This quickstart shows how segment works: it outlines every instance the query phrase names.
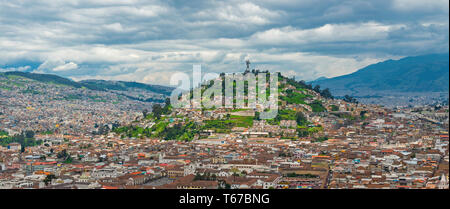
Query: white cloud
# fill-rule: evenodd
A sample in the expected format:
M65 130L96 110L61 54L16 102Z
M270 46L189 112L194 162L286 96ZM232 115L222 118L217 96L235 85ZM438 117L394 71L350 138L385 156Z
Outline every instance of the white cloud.
M58 66L54 68L53 67L53 71L66 71L73 70L78 68L78 65L76 63L70 62L68 63L67 63L63 65Z
M49 72L78 79L92 78L103 79L128 80L164 84L173 72L189 72L194 64L202 64L204 72L236 72L244 69L244 60L250 58L255 67L272 70L278 70L307 80L322 76L332 77L351 72L366 65L389 58L428 53L448 52L448 1L418 1L412 0L380 1L326 0L319 2L312 0L293 1L285 0L271 1L267 0L242 2L238 0L222 1L164 1L116 0L94 1L83 0L67 1L42 1L25 0L0 2L0 67L19 70L28 65L11 68L11 63L18 63L22 60L42 63L35 72Z
M366 22L368 23L354 24L327 24L317 28L301 30L291 27L275 28L262 32L258 32L251 37L256 43L267 44L284 44L307 43L334 42L356 42L385 39L387 37L390 30L402 27L401 25L385 25L373 22Z
M393 7L401 11L431 11L436 10L449 11L449 1L447 0L429 0L423 1L425 0L394 0L393 3Z
M270 23L281 16L282 12L276 11L272 11L261 7L255 4L250 2L245 3L229 4L219 4L219 6L215 8L201 11L196 14L197 17L207 18L216 17L220 21L224 21L221 23L236 23L244 25L254 24L259 25L269 24Z
M16 67L4 68L0 68L0 72L13 71L25 71L31 68L30 66L22 66L20 67Z

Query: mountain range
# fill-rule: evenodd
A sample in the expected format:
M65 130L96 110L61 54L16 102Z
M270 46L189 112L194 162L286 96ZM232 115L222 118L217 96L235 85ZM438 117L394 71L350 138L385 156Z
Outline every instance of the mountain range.
M342 96L346 94L359 96L364 95L369 95L375 92L449 92L449 53L444 54L434 54L410 57L406 57L398 60L389 60L370 65L350 74L327 79L321 78L311 82L312 85L320 85L321 88L329 88L334 95L338 96Z
M403 94L426 94L430 92L438 92L448 94L449 88L449 53L444 54L433 54L403 58L398 60L389 60L370 65L350 74L331 78L321 77L308 83L312 85L318 85L323 89L328 88L334 96L340 97L345 95L349 95L359 97L388 96ZM136 91L140 91L156 95L167 96L172 92L174 88L165 86L145 84L136 82L118 81L94 80L85 80L77 82L70 79L50 74L42 74L18 71L2 72L0 76L17 76L26 78L41 82L60 84L77 88L85 88L97 91L115 91L122 94L132 91L136 93L127 93L124 95L130 99L142 101L159 101L163 98L143 97L139 97Z
M10 72L0 73L0 76L17 76L26 78L41 82L46 82L56 84L60 84L77 88L86 88L91 90L104 91L108 91L112 90L119 91L127 91L131 89L137 89L153 93L169 96L173 89L174 88L165 86L157 85L153 85L135 82L121 81L92 80L84 80L77 82L70 79L51 74L42 74L25 72L13 71Z

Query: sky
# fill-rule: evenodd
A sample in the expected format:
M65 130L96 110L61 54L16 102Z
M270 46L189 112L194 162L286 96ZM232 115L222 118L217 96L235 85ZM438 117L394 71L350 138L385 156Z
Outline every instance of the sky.
M234 0L224 1L210 0L206 1L192 0L147 1L139 0L104 0L100 1L82 0L0 0L0 71L21 71L56 74L76 80L93 79L134 81L152 84L169 84L170 76L176 72L192 73L192 64L202 64L202 72L241 72L245 70L245 60L250 59L252 68L280 72L289 77L295 76L297 80L312 80L322 76L333 77L351 73L365 66L385 60L434 53L449 53L449 0L311 0L268 0L250 1Z

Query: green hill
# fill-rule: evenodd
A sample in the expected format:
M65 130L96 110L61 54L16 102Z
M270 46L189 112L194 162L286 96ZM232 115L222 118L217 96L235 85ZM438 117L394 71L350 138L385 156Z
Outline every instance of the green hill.
M17 76L26 78L45 83L49 83L58 84L69 86L76 88L85 88L93 90L102 91L114 90L121 91L127 91L131 89L139 89L158 94L168 95L172 92L173 88L164 86L139 83L135 82L117 81L93 80L87 80L76 82L67 78L61 77L56 75L48 74L44 74L24 72L13 71L9 72L0 73L0 76L5 76L9 77L13 76Z

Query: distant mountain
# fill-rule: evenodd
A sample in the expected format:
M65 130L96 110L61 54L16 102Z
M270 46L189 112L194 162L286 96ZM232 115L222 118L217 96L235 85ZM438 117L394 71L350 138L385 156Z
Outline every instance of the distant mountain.
M78 82L52 74L43 74L24 72L14 71L1 73L0 72L0 76L18 76L23 77L37 81L41 82L65 85L77 88L87 88L92 90L103 91L115 90L118 91L127 91L133 89L141 89L141 90L158 94L162 94L168 96L172 92L173 88L164 86L139 83L135 82L117 81L93 80L86 80Z
M341 76L327 79L313 81L312 85L320 85L322 89L326 88L330 88L334 95L340 96L345 94L354 95L363 95L369 92L391 91L392 92L449 92L449 53L445 54L434 54L403 58L399 60L389 60L368 66L348 75Z
M329 79L327 77L323 76L320 77L314 80L309 81L306 83L313 83L319 81Z
M60 84L70 86L77 88L80 88L84 86L72 80L55 75L51 74L42 74L25 72L15 71L11 71L9 72L0 73L0 76L18 76L23 77L37 81L42 82L49 82L56 84Z
M137 89L148 91L165 95L170 95L174 88L165 86L155 85L146 84L135 82L117 81L95 80L84 80L79 82L82 85L92 88L96 88L99 90L109 90L126 91L132 88Z

